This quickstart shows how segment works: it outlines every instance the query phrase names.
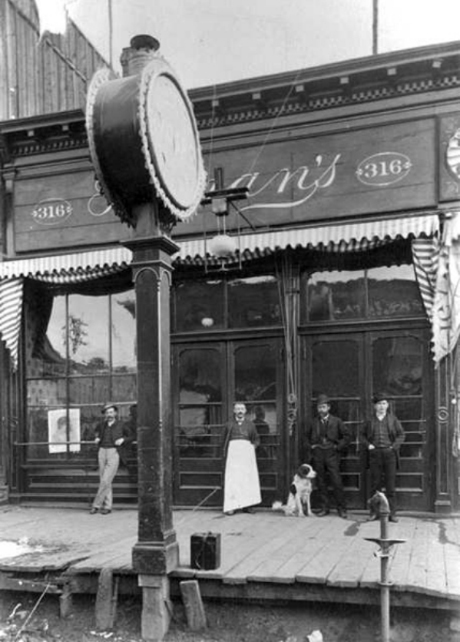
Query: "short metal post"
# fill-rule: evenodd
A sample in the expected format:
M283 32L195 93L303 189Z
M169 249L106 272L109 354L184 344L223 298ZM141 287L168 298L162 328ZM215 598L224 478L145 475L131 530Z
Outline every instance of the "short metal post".
M388 526L389 510L388 513L381 513L380 518L380 536L382 543L382 549L380 554L381 562L381 620L382 642L390 642L390 587L388 571L389 559L388 530Z
M381 559L381 570L380 583L381 589L380 593L381 599L381 626L382 642L390 642L390 589L391 583L389 580L389 556L391 547L395 544L403 543L407 540L399 539L390 539L388 535L389 527L388 525L390 512L388 500L382 492L377 491L370 501L370 503L374 510L379 515L380 523L380 538L365 538L366 540L378 543L381 549L374 554Z

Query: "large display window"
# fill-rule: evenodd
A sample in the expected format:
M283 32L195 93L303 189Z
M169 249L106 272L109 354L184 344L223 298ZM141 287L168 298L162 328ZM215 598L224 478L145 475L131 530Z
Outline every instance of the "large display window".
M27 446L27 460L51 458L55 459L84 456L92 446L95 425L101 418L101 406L109 400L117 404L121 419L128 419L130 406L136 403L136 340L134 291L130 290L121 293L92 296L85 294L65 294L53 295L41 288L30 292L26 300L26 336L25 349L27 401L25 442Z

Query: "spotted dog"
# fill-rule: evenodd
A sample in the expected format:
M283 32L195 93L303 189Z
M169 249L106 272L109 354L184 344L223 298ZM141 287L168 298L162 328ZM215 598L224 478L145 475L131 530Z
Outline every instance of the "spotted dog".
M306 464L302 464L297 471L293 478L291 485L287 503L283 504L278 501L273 503L272 510L281 510L288 516L294 516L303 517L312 515L310 499L313 487L312 480L316 477L316 473L310 465Z

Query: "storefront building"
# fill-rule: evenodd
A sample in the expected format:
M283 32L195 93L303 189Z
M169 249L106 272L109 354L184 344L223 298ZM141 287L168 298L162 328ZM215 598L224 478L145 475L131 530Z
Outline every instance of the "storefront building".
M452 43L190 91L199 128L210 193L225 189L238 200L207 199L193 218L174 227L172 235L181 249L174 258L171 325L174 438L174 503L178 506L220 507L222 478L221 435L235 400L245 400L262 438L258 458L264 505L285 497L292 472L302 460L303 435L319 393L327 393L332 400L332 411L349 424L355 438L342 463L342 474L350 508L364 509L369 490L359 440L359 425L372 409L372 393L385 389L406 433L398 476L398 499L401 510L451 512L458 509L456 340L455 305L456 231L460 184L460 98L460 43ZM97 480L93 432L105 400L116 401L125 420L136 403L135 307L130 266L129 228L118 219L98 189L89 158L83 113L76 111L1 123L2 151L2 238L4 259L0 264L0 331L2 335L2 455L10 502L86 503L93 494ZM116 497L120 505L136 503L136 453L133 447L131 465L116 476ZM217 253L227 234L233 239L234 247Z

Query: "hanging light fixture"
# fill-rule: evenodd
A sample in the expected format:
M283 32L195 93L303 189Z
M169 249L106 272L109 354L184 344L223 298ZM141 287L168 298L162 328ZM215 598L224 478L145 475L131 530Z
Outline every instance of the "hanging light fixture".
M236 200L247 198L248 187L223 189L223 172L222 168L215 168L215 189L206 193L205 198L201 204L211 204L212 211L217 220L217 235L211 239L208 246L210 254L220 258L224 258L235 254L239 247L239 227L238 230L238 237L230 236L227 232L227 226L226 222L229 211L229 204Z
M225 196L223 197L212 198L212 210L217 219L218 225L218 232L216 236L212 238L209 244L210 253L216 257L223 258L234 254L237 248L237 243L235 238L227 234L226 227L226 221L228 214L228 200Z

